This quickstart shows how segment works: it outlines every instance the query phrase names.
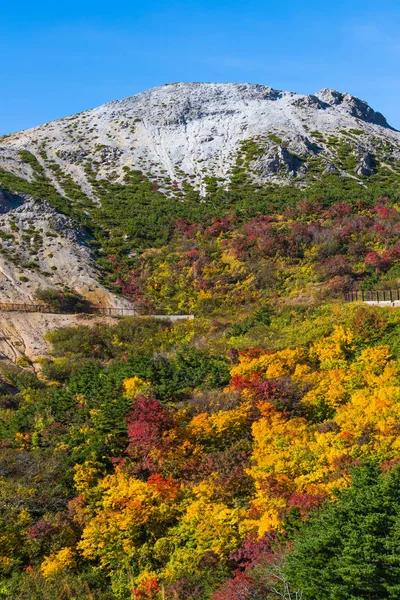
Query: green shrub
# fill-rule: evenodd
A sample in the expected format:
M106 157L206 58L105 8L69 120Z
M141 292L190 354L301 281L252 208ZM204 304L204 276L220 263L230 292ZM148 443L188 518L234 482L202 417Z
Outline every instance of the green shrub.
M303 524L294 541L294 551L288 555L286 571L291 584L303 591L304 597L316 600L379 599L396 599L400 597L400 538L399 534L400 522L400 470L397 465L389 474L383 474L378 467L371 465L353 471L352 484L350 488L339 492L337 501L329 504Z
M51 310L58 313L69 313L90 312L90 303L79 294L78 294L49 288L47 289L38 289L35 295L36 299L44 303Z

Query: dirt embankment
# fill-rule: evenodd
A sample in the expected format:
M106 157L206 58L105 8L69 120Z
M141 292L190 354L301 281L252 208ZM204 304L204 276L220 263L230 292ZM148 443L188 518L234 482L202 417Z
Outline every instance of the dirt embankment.
M16 362L20 357L25 356L31 360L48 355L50 349L49 345L44 338L45 334L58 328L63 327L82 325L93 326L98 323L109 324L116 322L114 318L95 315L77 315L10 312L8 313L0 313L0 360L9 360Z

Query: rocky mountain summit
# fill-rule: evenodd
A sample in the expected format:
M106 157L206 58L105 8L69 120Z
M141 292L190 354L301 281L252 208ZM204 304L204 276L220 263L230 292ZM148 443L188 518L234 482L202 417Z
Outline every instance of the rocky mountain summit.
M172 194L186 184L204 193L211 177L220 185L227 185L244 168L249 181L257 183L292 183L303 185L318 178L325 173L336 173L362 181L383 169L389 173L400 173L400 133L391 128L382 115L354 96L328 89L309 95L279 91L262 85L244 84L176 83L155 88L123 100L110 102L100 107L16 134L0 138L0 168L26 179L33 179L40 168L59 192L67 195L72 183L95 202L97 195L93 180L105 178L115 182L122 181L127 170L139 170L165 193Z

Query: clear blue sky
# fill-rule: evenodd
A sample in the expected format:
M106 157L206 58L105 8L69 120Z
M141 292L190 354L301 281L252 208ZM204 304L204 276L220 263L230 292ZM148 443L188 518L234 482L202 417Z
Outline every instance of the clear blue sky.
M377 110L383 112L392 125L400 129L400 0L338 0L331 2L316 0L249 0L243 1L221 0L150 0L140 2L120 0L25 1L9 0L3 3L0 15L0 133L12 132L97 106L107 101L132 95L150 87L173 81L228 81L261 83L280 89L308 93L327 87L349 92L366 100Z

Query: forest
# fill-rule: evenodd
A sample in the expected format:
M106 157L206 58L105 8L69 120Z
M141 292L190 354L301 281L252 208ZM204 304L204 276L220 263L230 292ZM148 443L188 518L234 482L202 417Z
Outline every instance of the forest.
M125 190L103 185L103 212L90 215L93 244L107 286L133 301L144 314L194 314L194 320L171 321L138 317L116 319L113 325L92 325L90 315L82 315L82 325L48 333L52 356L31 363L28 358L0 366L0 598L27 600L268 600L279 597L288 600L400 599L400 309L344 301L349 290L391 290L400 288L400 212L396 188L366 189L345 183L296 192L244 190L218 191L210 181L209 194L202 204L190 189L175 205L131 172ZM126 209L142 198L137 214Z

